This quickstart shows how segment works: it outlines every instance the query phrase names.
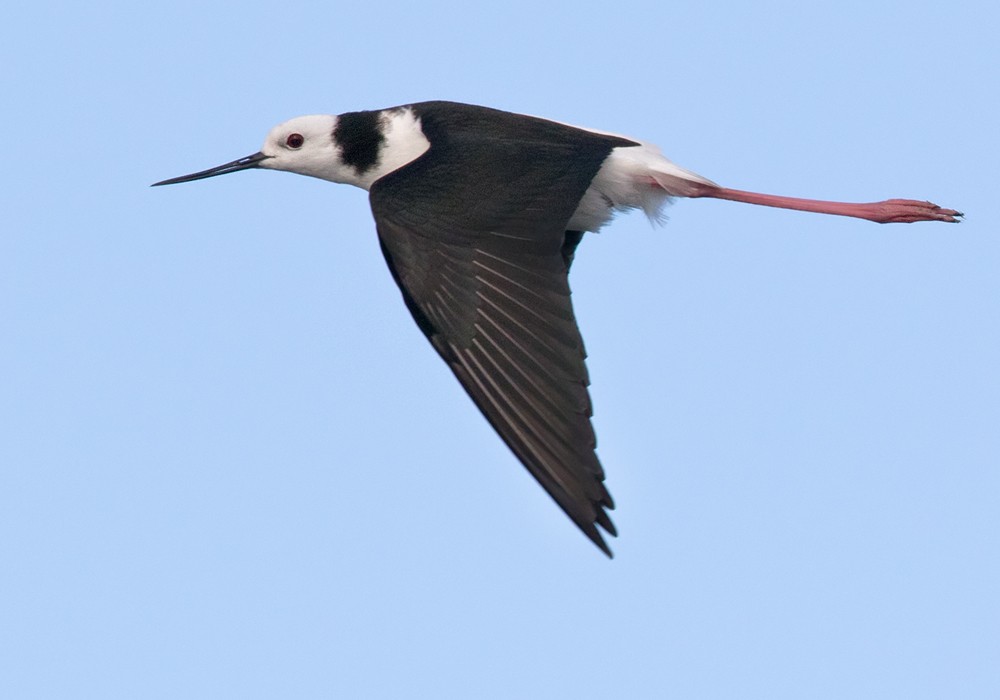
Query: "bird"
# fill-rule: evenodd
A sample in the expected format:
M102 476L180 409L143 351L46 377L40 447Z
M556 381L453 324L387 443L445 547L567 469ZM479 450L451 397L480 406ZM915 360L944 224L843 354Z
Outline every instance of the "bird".
M296 117L272 128L259 152L206 170L157 182L153 186L177 184L250 169L286 171L367 189L381 251L413 320L511 451L578 528L609 558L614 556L603 535L618 536L608 513L614 506L597 453L584 345L571 302L568 274L585 232L597 232L619 212L642 209L653 221L661 219L663 208L677 198L710 198L864 219L878 223L959 222L964 214L925 201L897 199L868 203L830 202L729 189L671 162L651 143L612 133L492 108L447 101L426 101L382 109Z

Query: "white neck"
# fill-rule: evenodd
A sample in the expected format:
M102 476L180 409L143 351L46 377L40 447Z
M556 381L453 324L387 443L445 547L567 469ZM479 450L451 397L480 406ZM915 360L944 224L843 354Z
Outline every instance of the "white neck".
M348 168L346 183L368 190L377 179L411 162L428 150L430 143L422 132L419 120L410 109L404 108L385 113L382 124L384 139L376 166L362 173L358 173Z

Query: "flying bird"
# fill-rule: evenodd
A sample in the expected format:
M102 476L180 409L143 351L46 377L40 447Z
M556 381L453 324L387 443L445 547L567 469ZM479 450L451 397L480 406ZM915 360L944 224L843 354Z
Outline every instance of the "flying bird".
M609 557L613 555L601 533L618 534L607 512L614 507L597 454L584 346L571 304L568 274L584 232L596 232L619 211L641 209L654 220L673 197L711 198L865 219L880 223L931 221L958 222L962 213L923 201L895 199L872 203L843 203L786 197L728 189L671 162L652 144L616 134L576 127L545 119L454 102L430 101L378 110L298 117L272 128L259 152L214 168L156 183L165 186L255 168L288 171L367 189L382 252L414 320L504 442L569 517Z

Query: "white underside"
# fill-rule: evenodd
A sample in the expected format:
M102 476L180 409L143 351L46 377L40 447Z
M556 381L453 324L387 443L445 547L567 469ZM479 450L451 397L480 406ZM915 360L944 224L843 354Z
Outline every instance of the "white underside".
M665 219L664 209L674 198L692 195L696 185L717 186L714 182L675 164L665 157L657 145L619 134L561 122L557 123L603 135L622 138L635 142L637 146L615 148L605 161L567 224L567 230L595 232L611 221L616 213L640 208L653 223L662 223Z
M640 208L653 222L663 222L663 209L673 198L693 195L696 185L715 185L710 180L678 166L665 158L657 147L651 144L641 143L637 146L615 148L604 162L567 225L568 230L596 232L611 220L617 212Z

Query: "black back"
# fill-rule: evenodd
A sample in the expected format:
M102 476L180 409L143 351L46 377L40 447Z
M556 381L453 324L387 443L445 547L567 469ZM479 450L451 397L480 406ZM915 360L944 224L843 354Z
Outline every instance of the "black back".
M421 157L373 183L370 199L384 255L412 316L494 428L532 474L584 533L610 556L610 551L595 524L614 535L615 529L604 509L614 508L596 452L583 343L573 314L567 275L581 233L566 231L567 223L607 155L617 146L636 145L624 139L600 135L547 121L480 107L442 102L412 104L431 147Z

